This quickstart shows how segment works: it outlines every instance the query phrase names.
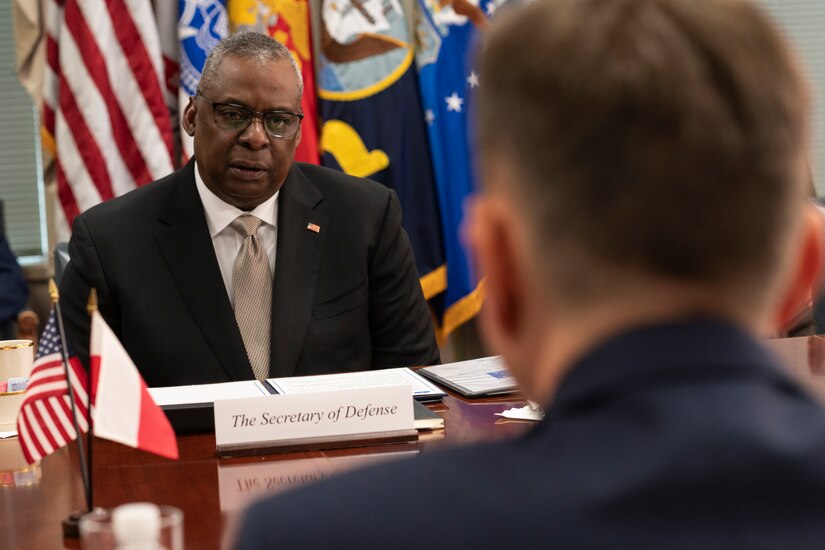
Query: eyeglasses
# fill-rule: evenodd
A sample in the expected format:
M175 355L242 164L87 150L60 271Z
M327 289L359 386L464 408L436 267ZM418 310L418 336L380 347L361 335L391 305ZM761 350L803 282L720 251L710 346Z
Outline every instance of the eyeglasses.
M227 103L217 103L207 98L199 92L195 94L212 104L215 124L221 129L238 132L243 131L251 124L255 117L259 117L265 130L269 136L276 138L291 138L298 132L304 114L276 110L261 112L254 111L244 106Z

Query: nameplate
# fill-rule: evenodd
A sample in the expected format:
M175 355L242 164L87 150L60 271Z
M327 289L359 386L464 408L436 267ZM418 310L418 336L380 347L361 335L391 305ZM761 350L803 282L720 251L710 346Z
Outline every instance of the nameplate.
M368 388L288 395L278 395L214 401L214 411L217 453L222 456L336 448L406 441L418 438L414 423L413 405L409 386L388 386L375 388Z

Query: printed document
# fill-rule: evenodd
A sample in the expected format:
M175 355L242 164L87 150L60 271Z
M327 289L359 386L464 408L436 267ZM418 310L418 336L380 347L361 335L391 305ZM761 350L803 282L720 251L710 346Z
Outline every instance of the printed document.
M371 371L269 379L267 381L279 394L294 394L386 386L405 385L411 386L413 397L420 400L439 399L447 394L408 368L393 368Z
M464 396L471 397L509 393L517 390L517 384L499 355L483 358L428 367L419 370L421 374L456 391Z
M219 399L231 399L262 396L271 394L258 380L246 380L233 382L193 385L148 388L149 393L157 405L162 407L173 405L210 404Z

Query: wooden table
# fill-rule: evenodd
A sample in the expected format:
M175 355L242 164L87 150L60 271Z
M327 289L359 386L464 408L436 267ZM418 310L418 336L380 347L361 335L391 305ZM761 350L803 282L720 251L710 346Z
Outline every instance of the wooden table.
M445 418L445 429L423 434L418 442L370 447L223 459L216 458L214 434L178 436L180 460L172 461L101 439L95 439L93 445L93 481L94 505L108 508L127 502L145 501L175 506L184 511L186 549L218 549L227 527L245 503L251 498L334 475L339 472L375 461L389 460L448 446L516 437L529 429L530 423L504 420L493 413L525 404L524 399L513 397L467 400L451 394L441 402L430 406ZM62 538L61 522L71 511L84 508L84 496L75 449L73 445L44 458L38 470L21 475L23 483L39 473L40 480L29 485L1 486L0 547L12 549L80 548L79 540ZM17 440L0 442L16 448ZM6 469L0 462L0 472Z
M466 400L451 394L442 403L430 406L445 418L446 429L425 435L416 443L227 459L217 459L213 434L178 437L180 460L171 461L104 440L95 439L93 467L95 506L112 507L126 502L145 501L176 506L184 511L186 548L199 550L219 548L228 526L246 501L256 496L324 478L371 461L388 460L410 453L425 452L448 446L516 437L529 429L530 423L507 421L493 414L508 408L525 405L523 400L513 396L495 399ZM21 481L41 478L30 485L0 486L3 513L0 517L0 538L3 548L22 549L80 548L77 539L62 539L61 521L70 511L82 508L84 502L76 455L73 446L45 458L38 469L20 474ZM769 340L768 344L803 383L825 399L825 336ZM8 454L9 446L17 446L16 440L0 441L0 461ZM0 462L0 482L3 472L7 468Z

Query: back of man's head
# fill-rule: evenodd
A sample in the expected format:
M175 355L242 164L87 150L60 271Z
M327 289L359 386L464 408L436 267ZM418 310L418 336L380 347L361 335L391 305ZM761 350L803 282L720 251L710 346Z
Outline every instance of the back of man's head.
M743 303L765 293L775 281L787 239L798 218L804 192L807 101L805 85L783 39L764 15L749 2L738 0L540 0L529 7L502 14L487 37L480 54L479 135L484 170L492 174L498 161L510 166L512 179L488 177L487 190L508 192L523 209L539 271L557 298L572 305L599 301L626 288L639 288L639 282L663 282L716 291L721 297Z

